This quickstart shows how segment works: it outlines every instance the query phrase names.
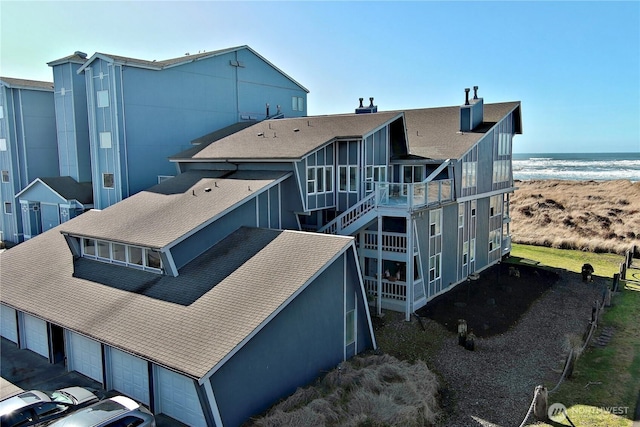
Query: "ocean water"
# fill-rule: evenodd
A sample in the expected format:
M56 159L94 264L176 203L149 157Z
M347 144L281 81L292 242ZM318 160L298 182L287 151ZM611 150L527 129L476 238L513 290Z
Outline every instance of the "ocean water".
M515 180L555 179L568 180L592 180L596 181L625 179L634 182L640 181L640 152L635 153L539 153L531 154L513 153L513 176Z

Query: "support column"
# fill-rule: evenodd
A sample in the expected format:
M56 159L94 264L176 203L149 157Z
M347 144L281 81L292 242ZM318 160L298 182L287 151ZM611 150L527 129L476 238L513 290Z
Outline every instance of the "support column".
M382 254L382 216L378 213L377 220L377 284L377 313L379 317L382 313L381 314L382 293L382 279L383 275Z
M405 320L410 322L410 317L413 310L413 258L414 257L413 250L413 220L410 213L406 219L406 261L405 277L406 289L406 303Z

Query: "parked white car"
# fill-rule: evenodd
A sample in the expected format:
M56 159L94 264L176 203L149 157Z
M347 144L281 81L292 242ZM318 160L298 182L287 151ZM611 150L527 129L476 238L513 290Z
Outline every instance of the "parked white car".
M47 425L50 427L156 427L155 419L152 413L143 406L128 397L122 396L116 396L100 401Z

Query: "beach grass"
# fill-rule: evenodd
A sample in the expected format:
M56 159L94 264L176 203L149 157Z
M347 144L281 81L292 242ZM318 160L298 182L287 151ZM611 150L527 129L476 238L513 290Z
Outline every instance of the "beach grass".
M567 407L568 416L575 425L604 426L631 426L636 404L640 390L640 323L637 318L640 311L640 287L631 284L612 297L612 307L606 308L596 331L596 335L605 328L613 328L614 332L610 342L604 347L588 347L578 360L571 378L563 382L556 393L549 396L548 404L561 403ZM597 275L610 278L618 271L622 257L609 254L603 254L520 245L514 245L512 255L537 261L547 266L579 272L583 263L593 264ZM640 278L640 269L631 268L627 272L627 278ZM553 425L569 425L568 421L564 420ZM552 425L543 423L538 425Z

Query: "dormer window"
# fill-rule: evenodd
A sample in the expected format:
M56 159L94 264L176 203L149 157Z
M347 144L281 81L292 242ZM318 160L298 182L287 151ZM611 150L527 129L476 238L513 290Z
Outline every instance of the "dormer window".
M163 267L160 252L153 249L107 241L96 239L82 238L82 256L89 259L131 267L157 273L162 273Z

